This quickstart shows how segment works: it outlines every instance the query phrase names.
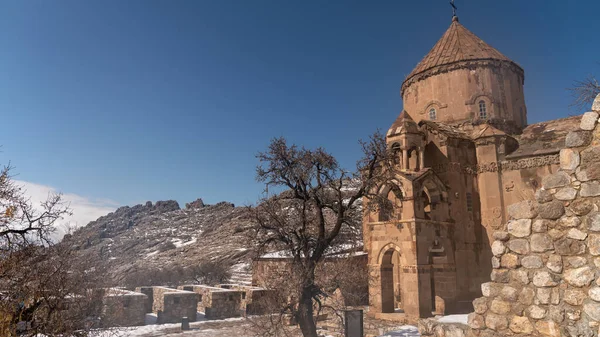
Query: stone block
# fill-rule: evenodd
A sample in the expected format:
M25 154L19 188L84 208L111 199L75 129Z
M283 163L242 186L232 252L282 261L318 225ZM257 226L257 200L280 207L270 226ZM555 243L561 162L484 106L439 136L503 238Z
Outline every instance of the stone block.
M536 217L538 213L537 210L537 203L531 200L526 200L507 206L508 215L513 219L532 219Z
M554 276L550 273L546 271L537 271L534 273L533 280L533 284L538 287L553 287L557 285L558 284L556 281Z
M571 183L571 179L569 174L565 172L560 171L553 174L546 176L542 179L542 185L543 189L547 190L561 187L569 185Z
M519 263L519 258L516 254L508 253L504 254L501 258L501 264L500 262L501 267L511 269L517 268L520 264Z
M595 211L588 214L585 220L585 223L588 230L594 232L600 232L600 212Z
M539 256L535 255L530 255L532 256L527 256L523 257L521 261L521 265L525 268L530 269L535 269L540 268L543 266L543 262L541 258Z
M531 305L527 310L527 312L528 316L534 319L543 319L546 315L546 310L543 308L537 305Z
M573 171L578 167L580 163L580 158L578 150L567 148L560 150L559 160L560 158L560 168L564 170L568 170Z
M562 272L563 266L562 261L562 257L559 255L550 255L546 264L546 267L553 272L558 273Z
M592 146L580 152L582 170L583 169L587 169L587 168L592 166L597 163L600 162L600 146ZM591 136L590 139L591 141Z
M567 303L574 306L578 306L582 304L584 300L587 296L585 292L579 289L574 289L570 288L565 290L563 300Z
M573 188L569 187L565 187L560 189L555 193L555 198L562 201L570 201L575 199L577 195L577 190Z
M536 233L532 235L531 234L530 244L530 248L532 252L545 252L554 249L554 246L552 238L547 234L540 233Z
M513 316L510 323L509 327L512 332L519 334L531 334L534 330L533 324L530 322L529 318L521 316Z
M556 253L560 255L567 256L577 255L585 253L586 248L584 243L580 241L567 238L563 238L558 240L554 242L554 246ZM588 241L591 239L588 237Z
M511 286L505 285L502 289L500 293L501 298L512 302L516 301L518 298L518 290Z
M586 300L584 304L583 305L583 311L592 319L596 321L600 321L600 303L597 302L592 300Z
M496 269L491 271L491 280L495 282L502 283L509 283L510 279L510 275L509 270L505 269Z
M585 130L575 130L577 131L572 131L568 133L565 139L565 146L569 148L585 146L589 145L592 139L592 132Z
M532 221L529 219L519 219L517 220L513 220L509 221L507 226L508 232L512 235L516 237L525 237L530 235L531 233L531 227Z
M551 222L548 220L538 220L540 219L533 221L532 226L532 231L535 233L547 232L548 228L548 222Z
M557 323L553 321L542 320L535 322L535 326L538 332L545 336L554 337L559 337L561 336L560 327Z
M522 255L529 253L530 249L529 241L525 239L512 239L507 243L507 247L512 251Z
M589 234L587 240L587 245L589 249L590 254L596 256L600 255L600 234Z
M493 236L494 240L503 241L508 241L510 237L509 233L505 231L495 231L493 234Z
M528 305L532 304L535 297L535 291L531 288L526 287L526 288L521 289L518 300L520 304Z
M592 108L591 108L593 111L600 112L600 94L598 94L594 100L592 104Z
M505 253L506 249L506 247L504 243L498 240L493 242L491 248L492 248L492 252L494 256L500 256Z
M583 197L590 197L599 196L600 194L600 182L596 180L586 182L581 185L580 194Z
M567 236L567 237L572 239L579 240L584 240L586 239L588 234L576 228L572 228L568 231Z
M558 220L558 224L562 227L569 228L574 227L578 227L581 223L581 221L579 217L574 216L570 217L566 216Z
M569 208L575 215L582 216L587 214L591 212L594 206L592 202L588 199L576 199L578 200L574 200L570 205Z
M564 279L571 285L577 287L582 287L587 286L594 280L595 276L593 270L588 266L578 268L566 270L564 274Z
M563 202L556 200L549 202L545 203L538 206L538 210L539 216L543 219L549 219L554 220L559 218L565 213Z
M485 320L483 316L479 314L475 313L472 313L468 315L468 325L473 329L480 330L478 329L483 329L486 327L485 324Z
M478 298L473 301L474 312L481 315L482 314L484 314L487 310L488 309L487 304L487 300L484 298Z
M593 300L597 302L600 302L600 287L596 286L595 286L591 288L590 288L588 292L589 297Z
M553 200L553 196L551 192L543 188L536 190L535 195L536 201L539 203L545 203Z
M565 259L566 261L566 265L572 268L578 268L583 266L587 264L587 259L583 257L579 256L576 256L572 257L566 257Z
M583 130L594 130L596 123L598 119L598 113L591 111L583 114L580 124L580 128Z
M500 331L505 330L508 326L508 321L506 317L505 316L491 313L489 313L485 318L485 324L488 328L493 330L496 331Z

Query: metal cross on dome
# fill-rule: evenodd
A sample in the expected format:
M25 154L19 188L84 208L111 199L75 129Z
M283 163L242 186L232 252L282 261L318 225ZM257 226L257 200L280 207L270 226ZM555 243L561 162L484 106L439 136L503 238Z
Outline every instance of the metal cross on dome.
M457 8L454 3L456 1L454 0L450 0L450 5L452 6L453 10L453 17L454 17L458 16L456 14Z

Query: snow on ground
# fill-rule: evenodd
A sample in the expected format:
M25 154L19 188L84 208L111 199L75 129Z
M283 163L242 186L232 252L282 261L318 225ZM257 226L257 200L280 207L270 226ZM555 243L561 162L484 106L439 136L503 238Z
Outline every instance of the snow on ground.
M437 322L446 323L458 323L467 324L468 320L468 316L469 315L466 314L462 315L451 315L440 317Z
M392 331L378 337L419 337L420 335L416 326L407 325L399 327L398 330L396 330Z

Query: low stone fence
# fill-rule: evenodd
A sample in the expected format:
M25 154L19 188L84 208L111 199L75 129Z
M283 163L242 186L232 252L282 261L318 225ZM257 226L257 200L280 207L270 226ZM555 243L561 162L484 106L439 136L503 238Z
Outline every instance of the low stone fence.
M121 327L128 326L139 326L145 324L146 304L148 301L148 297L142 293L124 290L125 289L111 288L105 291L102 302L103 303L102 316L103 324L113 327L117 326Z
M215 287L200 285L185 285L177 287L178 289L193 292L199 295L197 306L197 310L205 313L205 317L208 319L222 319L234 317L239 317L243 291L233 290Z
M247 315L259 315L266 314L272 311L274 307L273 303L274 297L274 292L265 288L234 284L221 284L217 286L220 288L242 291L241 298L240 309Z
M198 295L193 292L163 287L139 287L136 291L149 293L148 288L152 288L152 312L157 314L157 324L172 323L180 323L183 317L187 317L191 321L195 321L196 317L198 301Z

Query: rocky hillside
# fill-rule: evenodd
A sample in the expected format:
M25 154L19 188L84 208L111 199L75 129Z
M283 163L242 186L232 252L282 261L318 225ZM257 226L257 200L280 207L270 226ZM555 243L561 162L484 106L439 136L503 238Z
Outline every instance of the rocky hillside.
M85 256L99 258L108 264L110 276L118 283L126 283L127 278L137 274L142 275L155 276L159 270L170 274L180 272L184 269L197 265L203 261L215 261L232 267L232 281L241 282L250 282L249 263L251 259L251 249L247 245L249 241L243 229L249 225L243 207L235 207L232 203L223 202L213 205L206 205L199 199L181 209L176 201L159 201L154 204L149 202L131 207L126 206L96 220L66 236L63 242L72 245Z

